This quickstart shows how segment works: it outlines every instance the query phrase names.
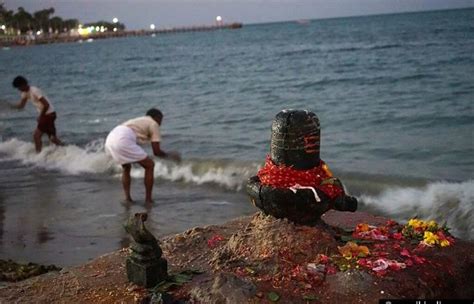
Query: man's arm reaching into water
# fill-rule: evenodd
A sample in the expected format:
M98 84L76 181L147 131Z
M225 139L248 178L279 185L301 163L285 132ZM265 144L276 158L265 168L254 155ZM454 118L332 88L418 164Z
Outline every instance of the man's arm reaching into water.
M179 162L181 161L181 158L178 153L174 152L171 152L167 153L162 150L161 151L160 142L151 142L152 148L154 155L158 157L163 158L169 159L174 161Z

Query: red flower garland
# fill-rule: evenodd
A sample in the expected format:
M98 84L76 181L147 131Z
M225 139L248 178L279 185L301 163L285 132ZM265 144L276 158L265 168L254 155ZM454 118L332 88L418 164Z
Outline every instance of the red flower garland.
M322 191L331 199L333 199L345 193L341 186L330 183L322 183L326 180L332 178L332 174L327 167L327 166L322 160L318 166L308 170L297 170L290 166L279 166L274 163L269 156L267 156L265 166L258 171L257 175L259 178L262 185L270 186L276 188L289 188L297 185L315 188Z

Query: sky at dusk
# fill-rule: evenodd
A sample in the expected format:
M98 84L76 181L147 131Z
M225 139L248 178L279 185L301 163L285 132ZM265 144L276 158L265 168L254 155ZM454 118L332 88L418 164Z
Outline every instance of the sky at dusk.
M474 7L474 0L127 0L3 0L7 8L15 10L21 6L30 12L45 8L54 7L57 15L66 18L76 18L84 23L102 20L111 21L115 16L130 29L148 28L152 23L159 27L187 25L214 24L216 16L221 15L225 22L242 22L246 24L291 20L328 18L346 16L378 14L388 13Z

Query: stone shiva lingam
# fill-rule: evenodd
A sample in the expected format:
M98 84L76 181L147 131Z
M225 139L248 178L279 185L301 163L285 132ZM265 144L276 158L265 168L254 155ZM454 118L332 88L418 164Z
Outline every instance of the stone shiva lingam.
M250 178L247 184L246 189L254 205L259 208L265 213L278 218L286 218L296 223L312 225L318 223L322 214L331 209L354 212L357 208L357 200L353 197L346 195L344 188L339 179L335 178L325 163L320 158L320 126L318 117L312 112L297 110L283 110L276 115L272 125L272 129L270 155L266 159L265 166L258 171L257 175Z
M146 287L152 287L161 281L165 280L168 277L167 272L167 260L162 257L162 250L159 245L157 239L147 229L144 223L147 219L147 213L136 213L130 217L124 226L125 230L132 236L133 241L130 247L130 254L126 261L126 269L128 280L138 285Z

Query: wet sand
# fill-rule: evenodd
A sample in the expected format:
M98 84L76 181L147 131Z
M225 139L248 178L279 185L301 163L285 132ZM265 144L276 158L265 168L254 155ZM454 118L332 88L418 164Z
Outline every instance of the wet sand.
M122 226L128 216L135 212L146 211L151 214L148 226L155 235L162 236L181 232L191 227L221 223L238 216L250 214L255 211L244 193L237 193L210 186L173 183L156 180L154 194L155 202L154 206L146 206L143 201L144 189L141 179L134 179L132 185L132 195L137 202L128 205L123 202L121 184L118 178L105 175L91 175L69 176L36 168L28 168L18 162L2 161L0 165L3 174L0 189L0 258L62 266L78 265L102 254L128 246L129 240Z

